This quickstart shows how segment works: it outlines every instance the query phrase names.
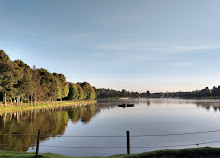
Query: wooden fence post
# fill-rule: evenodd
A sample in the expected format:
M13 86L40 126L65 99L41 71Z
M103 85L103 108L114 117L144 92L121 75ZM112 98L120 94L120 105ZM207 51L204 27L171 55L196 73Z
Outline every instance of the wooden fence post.
M38 156L39 150L40 136L41 130L38 130L37 141L36 149L36 153L35 157L37 158Z
M129 131L126 131L127 139L127 155L131 154L130 153L130 135Z

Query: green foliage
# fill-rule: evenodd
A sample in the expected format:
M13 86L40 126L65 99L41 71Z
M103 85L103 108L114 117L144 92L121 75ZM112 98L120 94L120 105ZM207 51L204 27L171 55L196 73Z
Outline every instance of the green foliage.
M202 98L207 99L214 98L218 99L220 96L220 86L216 87L213 87L213 89L210 89L207 87L201 90L199 90L188 92L175 92L159 93L153 93L149 96L151 97L155 97L155 98L159 97L163 97L165 98L169 97L176 98Z
M42 68L38 69L35 66L32 68L20 60L11 61L7 54L2 50L0 50L0 98L4 98L4 102L6 106L7 101L10 101L11 106L12 105L16 104L17 106L20 105L21 101L26 102L30 102L31 104L35 104L39 101L50 101L61 100L66 97L72 100L79 99L95 99L94 89L86 82L82 85L86 85L82 88L80 84L74 84L71 88L66 81L66 77L62 74L52 73L48 72L47 70Z
M69 89L69 93L67 98L69 99L67 100L73 100L74 98L74 92L73 87L70 87Z
M122 91L118 91L113 89L107 89L101 88L103 89L98 89L94 90L96 91L97 98L120 98L124 97L129 98L129 97L133 98L148 97L148 93L131 92L130 92L124 89ZM150 93L149 90L148 92Z
M3 51L5 50L0 50L0 61L9 62L10 61L9 56Z
M85 82L84 83L80 83L74 84L70 83L69 86L70 87L69 90L69 94L67 98L70 100L77 100L75 99L83 100L85 99L90 100L94 100L96 97L96 93L94 87L92 87L89 83Z
M83 90L84 94L83 100L84 99L92 100L96 98L96 94L95 90L89 83L85 82L80 84Z
M80 100L84 99L84 92L80 84L77 84L78 93L79 93L78 99Z
M4 103L6 106L6 101L8 98L9 97L11 98L18 93L16 86L17 86L19 81L18 78L19 74L18 73L14 68L12 63L4 62L1 61L0 64L0 92L3 94L4 98Z
M68 83L65 83L63 87L62 88L62 98L64 98L68 96L69 92L69 87Z
M79 96L78 87L77 89L77 84L73 84L72 88L73 92L73 97L74 101L76 98L77 100Z
M77 84L71 84L69 88L69 92L68 99L71 100L75 100L79 99L79 95L78 86Z

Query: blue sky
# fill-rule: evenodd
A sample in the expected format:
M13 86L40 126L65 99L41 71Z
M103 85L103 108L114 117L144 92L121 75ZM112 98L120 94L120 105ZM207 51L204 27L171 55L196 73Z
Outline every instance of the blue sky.
M0 49L3 49L13 60L17 59L21 59L27 64L45 68L52 72L64 73L68 81L75 82L87 81L97 88L112 88L120 90L124 88L130 90L143 92L149 89L151 92L162 91L183 91L200 89L209 86L210 88L220 85L220 67L219 63L220 55L220 1L216 0L186 0L182 1L172 0L93 0L67 0L63 1L59 0L21 0L17 1L11 0L0 0Z

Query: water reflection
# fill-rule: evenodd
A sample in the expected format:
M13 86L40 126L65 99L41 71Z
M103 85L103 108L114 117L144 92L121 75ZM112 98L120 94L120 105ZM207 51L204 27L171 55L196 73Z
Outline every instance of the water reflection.
M218 125L220 118L214 111L220 111L220 100L195 100L173 99L128 99L124 100L116 99L110 100L99 100L97 104L83 107L75 107L57 108L19 112L0 114L0 133L8 133L9 135L0 136L0 144L10 144L7 146L0 146L0 150L27 151L34 152L28 147L34 147L36 143L36 136L24 136L27 135L37 135L37 130L42 129L42 136L41 140L43 145L57 145L57 143L64 144L68 146L119 146L124 143L124 139L109 139L105 141L97 139L77 138L73 140L68 137L59 137L56 136L61 135L65 136L72 135L123 135L124 131L129 130L135 135L142 134L151 134L176 133L211 130L219 129ZM213 134L209 136L193 136L186 139L181 137L176 137L168 140L168 138L148 138L141 143L142 139L132 140L132 145L136 146L155 145L155 146L159 144L166 145L193 143L210 140L215 140L216 135ZM114 149L106 151L102 150L68 150L53 148L48 148L41 145L41 152L52 152L72 156L106 156L114 154L123 153L124 151L120 149L116 150ZM118 105L129 105L129 104L135 107L121 109ZM143 152L147 150L134 150L134 152ZM25 134L21 136L9 134ZM215 109L207 111L203 109ZM50 137L58 137L52 139L49 139Z
M130 107L134 107L134 104L121 104L117 106L120 107L125 108Z
M147 106L150 106L150 99L147 99Z
M22 112L5 113L0 115L0 133L3 134L3 133L8 135L0 135L0 143L5 145L0 145L0 149L2 150L23 151L27 151L30 146L35 146L36 142L36 137L38 129L42 130L41 140L45 140L50 137L54 137L58 135L62 135L64 132L67 125L69 118L74 123L80 121L84 123L88 123L95 114L99 111L95 105L88 105L90 106L80 107L56 108L39 110L24 111ZM23 135L16 135L21 134Z
M152 103L153 104L166 104L168 105L173 104L182 105L193 104L197 106L195 107L201 107L205 109L210 110L210 108L212 108L216 111L220 111L220 100L218 99L214 100L202 99L198 100L194 99L123 99L101 99L98 101L98 105L100 109L110 109L118 107L124 108L129 107L133 107L139 104L144 104L150 107Z
M207 109L209 112L210 108L213 108L215 112L220 111L220 102L197 102L196 105L197 107L201 107Z

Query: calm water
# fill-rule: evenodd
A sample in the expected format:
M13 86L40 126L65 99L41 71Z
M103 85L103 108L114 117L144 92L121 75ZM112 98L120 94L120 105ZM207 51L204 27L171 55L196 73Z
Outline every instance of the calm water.
M220 130L220 100L194 100L172 99L135 99L133 100L100 100L97 104L84 107L56 109L29 111L21 113L16 113L2 114L0 117L0 133L7 133L10 135L4 135L0 137L0 144L0 149L7 150L35 152L36 137L31 135L36 135L38 129L42 129L42 135L40 145L40 153L47 152L57 153L69 156L107 156L115 154L122 154L126 152L126 137L108 137L104 138L100 137L69 137L72 136L125 136L128 129L131 136L154 134L163 134L176 133L193 132L215 130ZM219 131L214 133L206 133L193 135L154 137L131 137L131 147L153 147L155 148L132 148L130 153L137 153L154 150L168 148L187 148L184 146L176 147L154 147L156 146L168 146L190 144L195 144L203 142L216 141L220 140ZM126 103L133 103L134 107L121 108L117 106ZM220 147L220 143L216 143L200 145L198 147L207 146ZM69 148L71 147L117 147L115 148ZM197 147L192 145L186 147ZM22 136L15 134L23 134Z

